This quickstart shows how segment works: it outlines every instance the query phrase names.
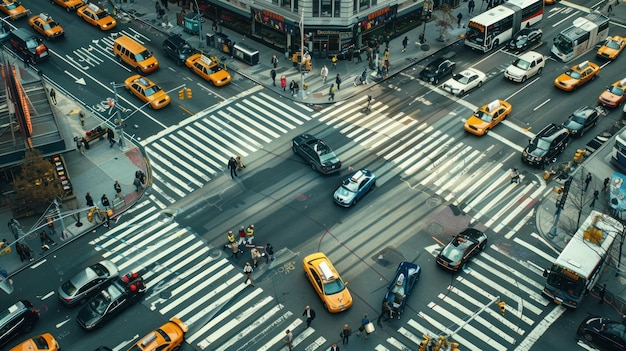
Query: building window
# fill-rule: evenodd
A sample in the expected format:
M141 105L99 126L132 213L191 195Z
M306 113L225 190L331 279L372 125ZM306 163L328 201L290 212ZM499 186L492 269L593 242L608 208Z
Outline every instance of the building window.
M293 0L293 10L294 12L298 12L298 0Z
M359 10L363 10L369 8L370 6L369 0L359 0L360 2Z
M320 0L313 0L312 13L312 17L320 17L320 11L319 13L320 4Z
M321 17L332 17L333 14L332 9L332 0L321 0Z
M341 17L340 11L341 9L341 0L334 0L334 17L338 18Z
M353 0L353 14L357 14L358 12L358 1L360 0Z

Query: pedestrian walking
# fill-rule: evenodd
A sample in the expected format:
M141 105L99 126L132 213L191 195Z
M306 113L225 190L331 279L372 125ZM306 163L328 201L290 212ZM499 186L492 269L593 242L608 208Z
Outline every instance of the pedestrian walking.
M336 77L335 82L337 85L337 90L340 90L340 87L342 80L339 73L338 75L337 73Z
M368 339L368 335L371 331L369 324L370 324L370 321L367 314L364 314L364 315L361 321L361 325L359 328L359 332L357 332L357 336L360 336L361 332L365 332L365 339Z
M340 351L340 350L336 343L333 343L329 351Z
M32 250L27 245L23 243L17 242L16 245L16 250L20 256L21 259L24 258L24 260L28 260L32 262L35 259L32 255Z
M510 184L515 183L519 183L520 177L519 172L517 168L513 168L513 169L510 175L511 181L510 179Z
M333 65L333 69L336 70L337 66L337 62L338 60L337 55L334 55L331 59L331 61Z
M348 324L344 324L344 325L340 333L340 335L342 339L342 344L348 344L349 342L349 337L350 337L352 333L351 329Z
M278 60L277 56L275 55L273 55L271 59L271 63L274 69L276 69L277 68Z
M461 21L463 17L462 13L460 11L457 15L458 22L457 20L458 29L459 28L461 28Z
M103 194L101 198L101 202L103 206L106 210L107 209L110 207L110 203L108 197L107 198L106 194Z
M218 31L218 27L217 20L214 20L212 25L212 29L214 33L217 33Z
M321 70L320 74L324 84L325 82L326 84L327 77L329 72L327 66L325 65L323 65L321 69Z
M355 56L356 60L355 64L361 63L362 62L361 51L362 50L358 49L355 52Z
M300 88L299 83L295 82L294 86L295 94L295 95L299 94L299 90Z
M116 191L116 198L121 198L122 196L122 190L121 185L120 185L118 180L115 180L114 187L115 193Z
M610 183L610 178L608 177L604 179L602 191L607 191L608 189L608 187Z
M231 157L229 161L228 162L228 168L230 171L231 179L235 179L233 178L238 176L237 175L236 171L237 165L236 161L234 157Z
M254 234L254 225L252 224L246 228L246 242L251 245L253 244Z
M606 292L606 284L603 284L600 290L598 296L599 294L599 304L603 304L604 303L604 299Z
M291 96L295 96L295 88L296 84L294 80L293 79L290 83L290 93L293 95Z
M238 233L239 239L238 244L241 245L245 245L246 243L246 232L244 228L244 226L241 226Z
M596 200L598 200L599 196L599 192L598 190L594 190L592 202L591 202L590 206L592 209L595 205Z
M41 247L43 250L48 250L50 249L49 244L53 246L57 244L56 243L52 238L48 236L48 233L44 230L43 229L40 233L40 237Z
M246 276L246 278L243 283L246 284L249 280L251 286L254 286L254 282L251 276L253 269L250 263L251 262L246 262L243 271Z
M168 0L161 0L161 4L162 6L165 10L169 11L168 6Z
M592 176L590 172L588 172L586 177L585 180L585 185L584 192L586 192L587 191L590 184L592 180Z
M238 255L240 251L238 243L236 241L232 241L230 245L232 252L231 258L233 256L236 258L234 259L238 259Z
M272 69L270 75L273 82L273 86L276 86L275 81L276 77L276 73L275 69Z
M237 156L235 160L236 160L237 168L236 170L238 171L244 168L246 168L246 166L241 156Z
M408 43L408 36L405 36L402 42L403 47L402 52L406 52L406 50Z
M256 248L252 248L251 251L251 257L253 261L253 266L255 269L258 265L258 259L262 257L261 253Z
M330 101L334 101L335 92L334 85L335 84L331 84L331 85L329 89L329 96L328 100Z
M312 321L315 319L316 315L314 310L310 308L311 307L307 305L304 310L304 311L302 315L306 317L306 328L309 328Z
M286 331L286 335L284 339L282 341L287 344L287 346L289 350L290 351L293 349L293 345L292 343L293 339L293 335L291 331L288 328Z
M286 85L287 87L286 78L283 74L280 79L280 85L283 91L286 91Z
M15 246L16 248L15 250L20 258L21 263L22 262L25 261L29 259L26 253L23 248L22 249L21 243L17 242Z
M141 179L137 177L135 177L133 183L134 184L136 188L136 192L139 192L142 188Z
M47 216L46 218L46 222L48 229L52 235L56 235L56 231L54 227L54 222L51 216Z
M84 138L81 139L75 138L76 146L77 150L79 151L81 155L85 155L83 147L83 142Z
M110 144L110 148L112 148L114 144L115 146L116 141L115 140L115 136L113 130L109 128L107 128L107 138Z
M56 95L56 93L54 89L52 88L51 87L49 95L51 100L55 106L57 104Z
M269 243L267 243L264 248L266 260L266 263L269 263L270 260L273 260L274 250L273 251L273 246Z
M612 6L612 2L610 2L608 6L607 11L608 16L611 16L612 14L613 9Z
M158 0L155 3L155 10L157 15L157 19L160 19L161 17L161 6Z
M93 199L89 192L87 192L85 197L86 201L86 205L90 207L93 207L94 205Z
M475 7L475 3L474 0L469 0L468 5L468 13L471 14L472 14Z

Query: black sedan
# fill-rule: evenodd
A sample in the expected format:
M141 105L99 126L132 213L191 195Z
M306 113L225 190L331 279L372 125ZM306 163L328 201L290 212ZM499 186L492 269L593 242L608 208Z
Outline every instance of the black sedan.
M602 350L618 351L622 351L626 350L626 326L620 322L612 321L608 319L594 316L585 318L578 328L577 335L583 338L588 342L592 343Z
M587 106L585 106L578 109L571 115L568 118L563 124L564 127L568 129L571 136L576 137L583 136L586 132L597 124L599 118L603 113L603 108L599 106L594 108Z
M460 233L454 236L450 242L440 251L436 258L436 262L442 267L455 272L460 270L464 263L479 252L484 250L487 244L487 237L485 233L473 228L467 228Z
M456 66L454 62L444 58L438 58L428 64L419 74L420 78L426 81L434 84L438 84L441 79L453 73Z
M91 330L102 325L114 316L138 302L143 296L146 290L142 277L136 273L128 273L107 286L89 301L78 313L77 320L80 326L87 330Z
M339 171L341 167L341 162L330 147L323 141L309 134L303 134L296 137L292 140L292 150L294 154L300 155L311 168L325 174L335 173Z
M411 262L404 261L399 264L393 280L389 284L387 288L387 292L383 300L383 313L388 312L391 318L397 317L399 320L401 314L403 312L406 302L419 278L421 271L421 267Z
M513 36L508 45L509 50L516 52L521 52L533 47L537 44L541 43L542 35L542 30L533 28L524 28L519 31Z

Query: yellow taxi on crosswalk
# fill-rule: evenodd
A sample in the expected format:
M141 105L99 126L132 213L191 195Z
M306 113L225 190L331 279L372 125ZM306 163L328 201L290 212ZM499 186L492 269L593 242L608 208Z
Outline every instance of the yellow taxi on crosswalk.
M331 313L337 313L346 310L352 306L353 302L352 298L348 290L347 285L342 279L337 271L325 254L319 252L306 256L303 260L303 268L307 277L322 301L325 308Z
M502 100L496 100L480 108L465 122L464 129L468 132L480 136L487 134L490 130L506 118L512 112L512 107L510 103Z

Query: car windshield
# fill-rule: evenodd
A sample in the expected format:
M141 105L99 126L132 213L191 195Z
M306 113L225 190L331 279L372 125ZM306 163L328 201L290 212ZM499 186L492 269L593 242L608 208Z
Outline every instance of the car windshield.
M468 84L471 76L468 75L454 74L453 79L461 84Z
M99 315L104 315L105 312L110 302L109 300L110 296L104 292L102 292L91 300L89 304L90 309Z
M152 53L150 51L146 50L145 50L140 53L136 54L135 57L137 62L143 61L151 57L152 57Z
M326 147L318 150L318 154L320 157L320 162L323 164L327 162L334 162L335 159L336 161L336 156L332 151L330 148Z
M618 42L611 40L607 42L606 47L612 49L616 50L620 48L620 44Z
M530 62L517 58L513 63L513 65L523 70L528 70L528 69L530 66Z
M107 17L108 17L108 13L105 11L100 11L102 12L95 13L96 20L97 19L103 19Z
M50 348L45 338L41 335L35 337L33 337L32 340L38 350L49 350Z
M324 294L327 295L332 295L340 292L344 290L345 289L345 285L343 283L340 279L336 279L336 280L328 282L324 284Z
M528 40L528 36L524 35L516 38L516 46L523 46Z
M66 293L67 295L71 296L77 291L77 287L70 281L68 281L61 286L62 291Z
M14 2L15 3L7 4L4 5L7 9L12 10L17 8L17 4Z
M569 120L576 123L580 124L584 124L586 119L585 117L578 115L574 114L570 116Z
M150 96L162 90L161 88L155 85L154 85L150 87L145 89L145 96Z
M36 49L39 44L37 40L33 37L26 40L26 44L27 48L32 49Z
M358 184L359 183L353 182L349 179L347 179L343 181L342 187L350 192L356 192L358 189Z
M580 79L581 77L580 73L576 71L572 70L568 70L565 74L569 76L574 79Z
M626 341L626 326L620 323L603 323L603 330L607 332L618 337L623 341Z
M442 250L441 255L447 259L452 263L460 261L463 255L463 251L458 247L454 246L453 244L449 244Z
M474 116L480 119L485 122L490 122L493 120L493 116L485 112L485 111L480 110L476 112L475 111Z
M535 144L536 148L543 150L548 150L550 147L550 142L541 138L537 138L536 140L535 138Z
M51 23L47 23L43 25L43 29L46 30L50 30L58 26L57 25L55 22L49 22Z
M616 86L610 86L608 90L610 93L615 95L620 96L624 94L624 89Z

